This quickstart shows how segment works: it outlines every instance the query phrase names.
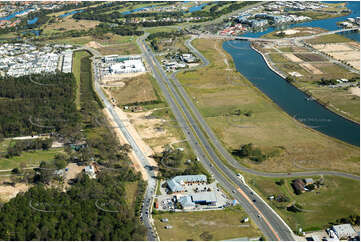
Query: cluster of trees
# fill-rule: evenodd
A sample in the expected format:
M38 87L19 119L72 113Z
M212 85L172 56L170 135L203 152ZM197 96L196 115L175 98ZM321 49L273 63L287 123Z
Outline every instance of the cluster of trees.
M7 152L6 156L7 158L20 155L22 151L35 150L41 149L46 150L47 150L51 147L53 140L49 138L50 139L38 139L18 140L12 145L8 145Z
M79 118L74 102L76 85L75 80L72 74L62 73L42 75L38 74L29 76L13 77L6 76L0 78L0 134L5 137L10 137L28 135L35 133L47 133L53 131L58 131L74 125L78 122Z
M233 151L232 154L241 158L248 158L253 161L257 162L261 162L267 159L267 155L262 152L258 147L254 147L252 143L247 144L243 145L240 148Z
M125 199L124 179L119 175L102 173L97 179L90 179L85 174L73 185L69 191L65 193L57 189L46 188L40 184L35 186L25 193L16 197L9 202L3 205L0 210L0 240L119 240L144 240L145 232L145 228L134 215L133 211L129 210L126 204Z
M327 79L321 78L320 82L319 80L318 83L320 85L335 85L339 83L335 80L337 79Z
M184 32L182 31L173 31L171 32L157 32L150 34L147 38L147 39L150 43L151 47L156 51L160 50L159 49L158 45L159 39L170 39L180 37L184 35Z
M349 223L355 226L360 226L360 216L355 214L353 214L348 217L339 219L336 220L336 224L345 224Z
M152 156L157 162L160 173L159 178L166 179L172 178L172 177L180 175L190 175L203 174L207 176L208 183L212 180L211 176L198 161L191 161L191 163L186 163L187 167L185 168L181 168L183 161L184 154L180 150L170 149L165 149L162 153Z
M337 80L335 79L327 79L321 78L321 80L317 82L320 85L334 85L338 84ZM357 82L355 81L359 80L359 78L358 78L355 77L351 78L347 81L352 82Z
M254 4L256 2L249 1L246 2L221 2L217 3L217 5L211 7L210 10L211 11L199 11L191 13L191 16L194 17L208 17L211 19L215 19L222 16L232 12L236 10L244 7L248 5ZM220 7L223 7L221 10L217 11ZM229 5L225 7L224 6L223 8L224 5Z
M130 18L138 18L153 17L156 19L167 17L183 17L184 15L184 13L180 11L176 12L148 12L134 13L123 15L121 16L127 19Z

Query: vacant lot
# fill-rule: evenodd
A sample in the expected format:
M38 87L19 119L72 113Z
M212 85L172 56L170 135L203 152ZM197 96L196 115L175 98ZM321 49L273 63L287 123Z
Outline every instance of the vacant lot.
M310 62L317 61L315 62L320 61L325 61L327 60L323 57L322 56L310 53L296 53L295 56L296 56L304 61Z
M248 238L260 237L261 234L252 221L247 223L242 224L240 221L248 215L240 209L236 208L231 208L221 211L188 212L167 213L153 216L156 228L161 240L179 241L192 240L222 240L245 237ZM159 221L162 218L168 218L169 221L164 223ZM174 226L172 229L164 229L168 225Z
M291 53L285 53L284 56L288 58L291 62L297 62L295 63L299 62L303 62L304 61L293 54Z
M322 72L311 64L312 63L301 63L300 66L302 67L310 73L320 75L318 74L322 74Z
M350 95L348 88L331 88L324 86L319 86L318 82L323 78L327 80L332 79L340 79L344 78L348 79L360 76L355 73L351 72L338 64L334 64L322 56L314 53L311 53L309 49L305 49L300 52L296 51L301 47L291 46L281 47L265 56L272 60L277 68L288 75L292 75L295 80L292 84L311 95L320 102L325 105L331 110L358 123L360 119L359 101L359 96L355 95ZM313 47L334 57L346 61L352 66L359 69L359 44L355 42L348 42L344 43L337 43L313 45ZM284 55L288 57L287 62L280 58ZM300 76L295 77L294 72L298 72ZM289 53L293 51L298 53ZM284 53L276 53L280 51Z
M44 34L49 33L56 31L60 31L60 32L64 31L77 30L87 30L93 28L100 23L99 21L89 20L79 20L73 19L70 15L69 17L56 19L54 20L55 22L54 23L45 25L44 30L43 28Z
M227 67L224 61L224 56L216 50L215 45L218 45L218 50L222 50L221 41L196 39L193 43L196 48L200 50L211 63L209 66L197 70L180 73L177 76L204 117L207 122L229 151L237 150L242 144L252 143L260 147L264 152L271 153L278 149L277 147L283 147L283 152L261 163L256 163L245 160L240 161L245 165L254 169L277 172L302 170L311 168L318 169L341 170L359 174L359 148L341 142L304 127L301 123L297 122L281 110L239 73L235 71L232 58L226 53L226 57L232 70L224 71ZM232 115L237 109L243 112L251 111L252 115ZM308 161L301 166L296 166L301 161Z
M328 35L321 36L305 41L311 44L318 44L335 43L341 43L353 41L350 39L345 37L338 34L332 34Z
M111 93L112 97L114 97L118 105L123 105L136 103L154 101L158 99L152 85L152 77L149 73L131 78L125 78L120 81L124 83L124 86L120 87L103 87Z
M266 38L290 38L294 37L307 36L321 33L327 31L325 30L320 28L306 27L296 27L298 28L294 28L281 31L275 31L264 35L263 37Z
M140 54L140 51L138 47L135 42L136 41L132 41L128 43L118 44L116 44L103 46L97 50L103 55L112 55L114 54L123 55Z
M280 179L261 178L252 176L249 176L247 180L259 193L278 213L295 232L298 228L302 227L304 231L311 230L317 230L325 228L330 223L338 219L349 216L353 214L360 214L360 210L359 206L360 202L360 185L358 181L356 181L344 178L327 176L323 177L324 183L320 188L310 192L306 192L299 195L295 195L291 183L293 179L285 179L285 185L277 185L276 183ZM288 211L284 208L295 203L299 204L307 211L297 213ZM290 202L285 202L281 203L276 201L271 201L267 198L272 195L274 196L284 194L290 199ZM320 180L320 177L312 177L316 180Z

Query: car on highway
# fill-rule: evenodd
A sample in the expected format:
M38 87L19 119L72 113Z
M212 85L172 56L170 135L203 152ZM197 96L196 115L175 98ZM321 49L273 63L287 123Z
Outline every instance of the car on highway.
M256 201L256 199L251 200L255 203Z
M234 190L232 190L232 193L236 193L236 191Z

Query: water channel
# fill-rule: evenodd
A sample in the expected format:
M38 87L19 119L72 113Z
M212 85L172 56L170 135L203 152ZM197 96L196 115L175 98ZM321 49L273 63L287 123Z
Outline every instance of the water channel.
M360 146L360 125L350 121L340 116L324 107L315 101L308 100L307 95L283 79L269 68L261 55L252 49L249 42L241 41L228 41L223 44L223 48L232 56L237 70L241 73L259 89L274 101L278 105L291 116L308 126L327 135L357 146ZM339 29L336 23L345 20L350 17L360 17L360 2L348 2L348 7L352 10L351 14L347 16L329 19L312 21L305 23L291 25L287 27L297 27L301 26L312 27L319 27L331 30ZM262 32L245 34L244 36L255 37L259 37L276 29L271 27ZM351 36L352 39L359 41L359 32L355 33L345 34L345 38Z

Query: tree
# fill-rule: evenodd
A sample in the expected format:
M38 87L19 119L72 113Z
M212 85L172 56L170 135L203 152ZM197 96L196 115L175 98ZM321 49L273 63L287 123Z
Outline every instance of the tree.
M209 241L213 239L213 235L206 231L207 232L204 232L201 234L200 235L201 238L206 241Z
M277 182L276 181L277 185L279 185L281 186L285 184L285 180L283 178L281 179Z

